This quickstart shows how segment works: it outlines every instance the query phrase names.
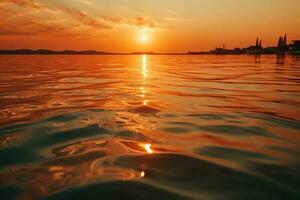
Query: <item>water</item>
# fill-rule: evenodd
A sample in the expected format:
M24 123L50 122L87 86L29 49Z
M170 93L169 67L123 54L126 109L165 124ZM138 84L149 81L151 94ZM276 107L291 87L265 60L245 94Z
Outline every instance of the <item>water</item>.
M126 55L122 56L0 56L0 199L131 199L300 199L300 61L300 57L252 56L183 56Z

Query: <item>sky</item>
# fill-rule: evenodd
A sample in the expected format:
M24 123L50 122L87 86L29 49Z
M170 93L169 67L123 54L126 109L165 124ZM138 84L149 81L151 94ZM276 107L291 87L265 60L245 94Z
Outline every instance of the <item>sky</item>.
M300 0L0 0L0 49L17 49L22 48L64 50L62 49L88 50L92 49L101 51L116 52L148 51L165 52L203 51L225 46L226 48L245 47L255 43L257 37L261 38L264 46L276 45L279 36L287 33L288 41L300 39Z

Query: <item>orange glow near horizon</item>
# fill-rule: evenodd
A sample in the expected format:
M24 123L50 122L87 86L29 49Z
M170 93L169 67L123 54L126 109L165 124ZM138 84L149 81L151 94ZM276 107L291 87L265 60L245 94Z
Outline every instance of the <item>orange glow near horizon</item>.
M92 49L101 51L114 52L150 51L161 52L185 52L189 50L208 50L225 45L229 48L236 47L244 47L254 44L256 37L262 38L264 46L276 45L279 36L287 33L288 41L300 39L300 14L297 10L300 6L300 1L296 0L287 1L277 0L255 0L251 1L241 0L189 0L185 1L175 0L171 3L167 1L153 0L146 3L136 0L126 0L122 1L114 0L108 2L103 0L91 1L78 0L74 1L64 0L59 1L37 0L23 1L5 0L0 2L0 13L2 17L0 24L0 37L1 49L18 49L22 48L64 50L64 49L85 50Z

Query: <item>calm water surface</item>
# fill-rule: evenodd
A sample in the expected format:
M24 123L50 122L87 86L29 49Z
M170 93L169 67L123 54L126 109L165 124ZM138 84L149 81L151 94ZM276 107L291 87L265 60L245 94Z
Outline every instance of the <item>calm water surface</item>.
M126 56L0 56L0 199L16 199L20 200L39 199L160 199L164 200L181 199L300 199L300 57L252 56L170 56L128 55Z

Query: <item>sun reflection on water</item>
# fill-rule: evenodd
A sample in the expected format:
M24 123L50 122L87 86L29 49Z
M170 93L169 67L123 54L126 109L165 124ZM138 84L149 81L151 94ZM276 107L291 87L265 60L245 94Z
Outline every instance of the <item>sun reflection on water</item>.
M153 145L149 144L140 144L139 146L143 147L148 154L153 154L153 151L151 147Z
M141 171L140 176L142 178L144 178L145 174L145 172L143 171Z
M148 76L147 61L147 55L144 54L142 57L142 67L141 69L143 77L141 78L143 78L142 85L140 88L141 94L142 99L143 97L143 105L146 106L148 102L145 98L146 98L146 93L147 93L145 85L146 85L146 81Z
M146 79L148 75L147 64L147 55L143 55L142 58L142 70L143 78Z

